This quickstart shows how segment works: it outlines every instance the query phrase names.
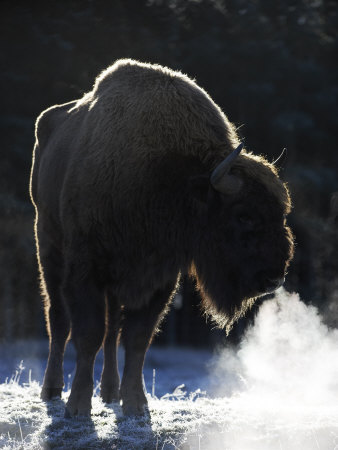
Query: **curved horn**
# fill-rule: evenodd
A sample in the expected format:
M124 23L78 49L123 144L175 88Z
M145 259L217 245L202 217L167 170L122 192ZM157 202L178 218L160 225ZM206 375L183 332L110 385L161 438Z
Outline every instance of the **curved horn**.
M233 165L236 159L240 153L243 147L242 142L237 148L230 153L213 171L210 177L210 181L215 190L223 193L227 193L238 192L242 184L241 180L237 177L232 175L228 175L229 171Z
M287 154L287 150L288 149L284 148L278 158L271 163L274 165L275 165L280 168L282 167L286 160Z

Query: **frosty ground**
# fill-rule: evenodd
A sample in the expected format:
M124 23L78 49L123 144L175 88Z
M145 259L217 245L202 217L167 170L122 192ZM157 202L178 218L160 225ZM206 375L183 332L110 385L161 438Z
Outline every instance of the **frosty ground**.
M144 373L149 403L149 414L141 418L124 418L119 404L104 405L99 398L99 384L96 386L91 419L63 419L64 404L67 399L74 370L74 352L71 345L67 351L65 367L66 388L62 399L45 403L40 400L39 395L48 346L46 342L22 342L0 347L0 449L38 449L42 448L75 449L113 448L118 449L159 449L294 450L338 450L338 331L327 329L314 307L306 307L296 296L280 291L276 298L263 303L253 327L248 331L238 349L225 348L214 355L207 351L172 348L152 348L149 352ZM99 380L103 356L99 354L95 370L95 379ZM118 356L123 366L123 352Z

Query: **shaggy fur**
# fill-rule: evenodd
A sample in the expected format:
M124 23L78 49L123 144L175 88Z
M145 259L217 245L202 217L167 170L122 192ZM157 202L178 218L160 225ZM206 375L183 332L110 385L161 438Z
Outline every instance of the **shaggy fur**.
M91 377L81 375L90 369L81 359L85 352L92 361L104 338L104 315L111 309L111 320L106 318L107 371L102 383L107 399L121 395L125 412L138 413L146 398L141 394L140 379L145 351L177 285L180 272L197 277L204 309L229 330L234 322L253 302L255 298L269 290L268 282L283 277L292 254L292 236L285 224L285 216L290 212L290 200L287 188L279 178L276 168L261 157L244 151L238 156L231 173L242 179L243 187L236 196L214 191L209 180L211 172L239 143L234 127L205 91L185 75L157 65L144 64L130 60L120 60L99 75L92 90L79 100L47 109L38 117L31 181L31 196L36 209L36 236L40 270L46 305L46 316L52 345L42 395L47 398L61 385L62 355L71 328L78 355L77 375L67 407L70 415L87 413L90 408ZM126 366L119 395L117 377L109 384L109 371L117 372L115 364L107 355L115 352L119 334L121 310L123 311L122 338L126 347ZM113 346L108 343L108 334L114 342ZM138 331L130 331L137 324Z

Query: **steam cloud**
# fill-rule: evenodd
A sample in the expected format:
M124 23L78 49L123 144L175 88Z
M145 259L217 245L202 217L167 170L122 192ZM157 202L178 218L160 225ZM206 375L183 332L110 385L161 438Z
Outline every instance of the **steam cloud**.
M261 307L254 324L247 332L238 351L223 350L210 369L214 382L213 393L229 403L229 428L215 431L204 447L208 449L243 450L319 450L338 449L338 330L329 329L323 322L315 307L305 305L296 294L290 294L280 288L274 299L266 301Z

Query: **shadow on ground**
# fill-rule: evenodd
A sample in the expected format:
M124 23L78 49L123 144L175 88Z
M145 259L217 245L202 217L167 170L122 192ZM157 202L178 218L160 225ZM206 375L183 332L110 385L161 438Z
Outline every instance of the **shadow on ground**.
M122 409L118 403L113 403L104 405L100 403L102 408L98 409L96 403L90 418L84 417L64 418L65 401L62 399L54 399L46 403L46 411L50 421L42 432L45 437L44 442L44 448L49 449L53 448L64 449L69 448L69 443L72 442L72 448L76 448L80 449L87 448L113 449L132 448L152 450L158 448L160 438L153 433L150 411L147 409L143 417L127 417L123 416Z

